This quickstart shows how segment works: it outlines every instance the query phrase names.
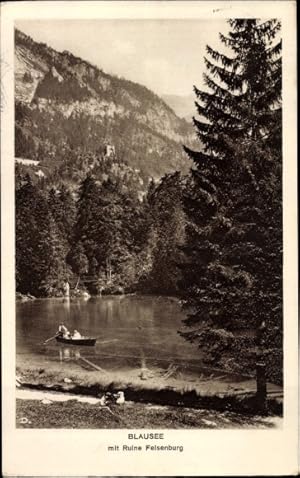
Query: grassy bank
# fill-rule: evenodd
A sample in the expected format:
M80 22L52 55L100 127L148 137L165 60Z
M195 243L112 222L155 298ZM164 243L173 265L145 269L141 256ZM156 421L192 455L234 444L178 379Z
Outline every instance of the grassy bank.
M45 404L37 400L17 400L16 427L21 428L76 428L85 429L116 428L137 429L141 428L156 429L188 429L195 428L199 429L260 428L270 428L281 424L278 418L245 415L227 411L221 412L168 406L148 405L140 403L128 402L122 406L112 405L108 407L101 407L95 404L81 403L75 400Z

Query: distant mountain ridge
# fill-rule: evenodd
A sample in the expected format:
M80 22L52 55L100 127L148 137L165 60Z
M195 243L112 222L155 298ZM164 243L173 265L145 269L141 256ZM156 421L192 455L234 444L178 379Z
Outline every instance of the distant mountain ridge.
M179 170L187 171L190 166L189 162L182 149L182 144L193 145L195 139L193 127L183 119L179 118L169 106L158 96L142 85L107 74L98 68L66 51L60 53L42 43L38 43L17 29L15 35L15 91L16 113L16 156L41 161L41 165L47 165L50 174L75 168L80 177L80 157L101 154L108 145L112 145L118 161L123 161L134 170L139 170L142 178L159 177L168 172Z
M167 105L171 107L178 117L183 118L190 123L192 121L192 117L196 114L195 105L195 95L163 95L162 98L166 103Z

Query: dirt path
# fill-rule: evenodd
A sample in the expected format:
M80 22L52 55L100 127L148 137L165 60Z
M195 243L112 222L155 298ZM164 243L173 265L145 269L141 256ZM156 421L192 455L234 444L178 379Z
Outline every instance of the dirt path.
M263 429L282 426L282 419L277 417L271 417L249 416L228 411L221 412L202 409L198 410L182 407L163 406L130 402L126 402L122 405L110 404L102 406L98 398L48 392L25 390L19 389L17 393L16 426L20 428L78 428L82 429L119 428L185 429L197 428L206 429L259 428Z

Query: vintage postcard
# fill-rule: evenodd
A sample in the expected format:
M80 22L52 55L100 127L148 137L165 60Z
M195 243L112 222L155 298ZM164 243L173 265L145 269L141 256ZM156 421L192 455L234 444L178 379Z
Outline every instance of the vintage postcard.
M133 476L288 475L297 473L298 402L297 336L296 77L296 6L294 1L259 1L229 2L198 1L72 2L11 2L1 5L2 338L4 476Z

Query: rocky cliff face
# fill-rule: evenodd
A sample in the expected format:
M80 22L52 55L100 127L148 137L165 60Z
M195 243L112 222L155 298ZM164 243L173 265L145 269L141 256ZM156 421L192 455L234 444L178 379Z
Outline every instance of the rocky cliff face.
M134 169L138 168L145 180L148 176L159 177L168 172L178 170L185 171L191 166L182 149L182 144L192 145L195 140L192 126L182 119L178 118L174 112L162 99L141 85L109 75L92 65L66 51L60 53L43 44L37 43L17 29L15 35L15 89L16 111L16 156L25 158L38 160L52 172L64 168L80 168L77 157L89 154L100 154L107 144L113 145L116 157Z

